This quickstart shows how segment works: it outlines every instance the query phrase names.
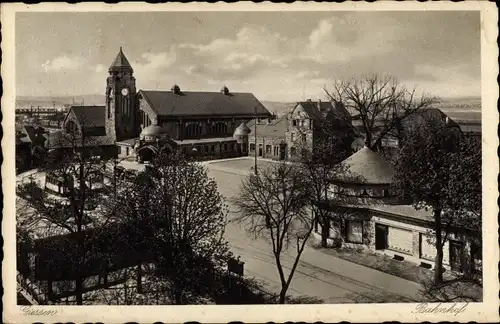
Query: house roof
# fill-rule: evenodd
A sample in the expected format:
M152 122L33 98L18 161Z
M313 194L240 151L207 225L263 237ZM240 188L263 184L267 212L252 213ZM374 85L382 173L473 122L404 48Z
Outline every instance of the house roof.
M75 233L50 237L36 240L33 248L38 254L39 262L35 274L39 280L44 280L50 278L57 280L63 280L74 279L80 266L74 252L77 242L77 238L80 234L85 237L84 243L87 250L98 250L99 252L86 258L84 266L81 273L86 276L94 275L101 272L105 264L105 255L110 266L114 265L120 268L137 264L139 260L144 260L151 256L147 240L130 238L120 234L128 230L125 224L112 224L101 230L89 229L79 233Z
M76 139L72 139L71 134L66 134L61 131L50 132L46 142L47 149L62 148L81 147L82 145L81 140ZM87 147L108 146L114 145L115 143L113 139L107 136L86 136L84 145Z
M433 221L433 212L424 208L418 209L413 205L393 204L385 204L381 202L378 202L370 204L361 203L353 204L345 204L339 205L333 201L328 201L321 206L330 207L334 207L337 211L339 207L343 208L357 210L363 210L375 212L377 213L377 216L390 216L413 221L429 222Z
M441 121L445 126L445 124L451 127L459 127L457 123L442 111L436 108L426 108L428 109L423 109L415 112L404 119L404 122L408 122L412 123L421 122L428 120Z
M181 92L177 94L171 91L151 91L141 90L139 93L156 113L161 116L227 116L256 115L260 117L267 117L272 115L259 101L252 93L230 93L226 95L219 92L193 92L191 91Z
M44 136L45 132L44 128L40 127L36 127L29 125L25 125L19 130L20 134L17 137L21 142L37 144L38 143L43 144L44 140L45 140Z
M86 128L95 127L105 127L105 106L71 106L70 111L73 111L79 123Z
M309 117L313 119L321 119L326 117L330 114L341 119L350 119L351 117L349 113L344 106L337 102L325 101L311 101L302 101L295 104L302 106L304 110Z
M265 122L261 122L257 124L257 133L256 131L257 136L270 137L283 138L285 137L285 133L287 129L287 119L286 115L281 117L270 121L269 123ZM247 125L250 130L249 135L255 135L255 124L256 120L252 120L247 123Z
M461 129L464 133L468 133L481 134L482 132L482 126L481 122L475 123L468 123L464 122L459 124Z
M379 154L365 146L365 147L355 153L340 164L348 168L348 174L336 180L342 182L365 184L391 184L395 172L393 166L388 162Z
M132 68L129 62L125 56L122 50L122 48L121 46L119 52L117 55L115 59L111 65L109 69L109 70L118 69L122 69L126 68L132 70Z

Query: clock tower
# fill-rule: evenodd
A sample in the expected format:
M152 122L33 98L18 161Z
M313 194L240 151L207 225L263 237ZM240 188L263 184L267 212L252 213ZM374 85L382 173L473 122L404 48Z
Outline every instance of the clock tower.
M132 138L137 137L140 130L139 123L139 112L136 91L135 79L133 75L133 70L131 66L120 47L120 51L108 70L109 74L107 79L106 96L106 133L108 137L112 137L115 141L120 141Z

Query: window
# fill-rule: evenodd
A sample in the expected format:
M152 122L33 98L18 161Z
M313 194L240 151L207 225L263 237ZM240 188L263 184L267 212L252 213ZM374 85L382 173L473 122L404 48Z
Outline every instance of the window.
M348 220L346 226L346 241L350 243L363 243L363 223L362 221L352 220Z
M302 142L306 142L306 134L302 134L301 136Z
M206 154L207 152L208 154L209 148L208 146L204 146L204 150Z
M227 151L227 145L226 142L223 146L224 151Z
M272 146L270 145L266 145L266 154L270 154L272 150Z
M291 141L294 142L295 140L295 134L293 133L291 133Z
M293 119L295 120L292 120L292 126L297 126L297 120Z
M211 152L215 152L215 145L211 145Z
M275 156L279 155L279 147L275 146L274 149L274 154Z
M250 148L249 149L250 151L254 151L255 149L255 144L254 143L250 143Z
M292 147L290 150L290 152L291 156L295 156L296 154L296 148Z

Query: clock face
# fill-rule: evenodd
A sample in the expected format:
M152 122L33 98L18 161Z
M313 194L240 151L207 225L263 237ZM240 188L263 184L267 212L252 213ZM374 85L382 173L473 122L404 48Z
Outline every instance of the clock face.
M127 88L123 88L121 92L121 93L123 96L127 96L129 91L128 90Z

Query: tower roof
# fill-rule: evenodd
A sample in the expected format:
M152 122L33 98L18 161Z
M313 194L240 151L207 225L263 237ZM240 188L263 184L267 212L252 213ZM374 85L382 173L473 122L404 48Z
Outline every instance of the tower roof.
M115 59L111 65L109 69L111 70L116 69L129 69L131 70L132 68L129 62L125 56L122 50L122 48L121 46L119 52L117 55Z

